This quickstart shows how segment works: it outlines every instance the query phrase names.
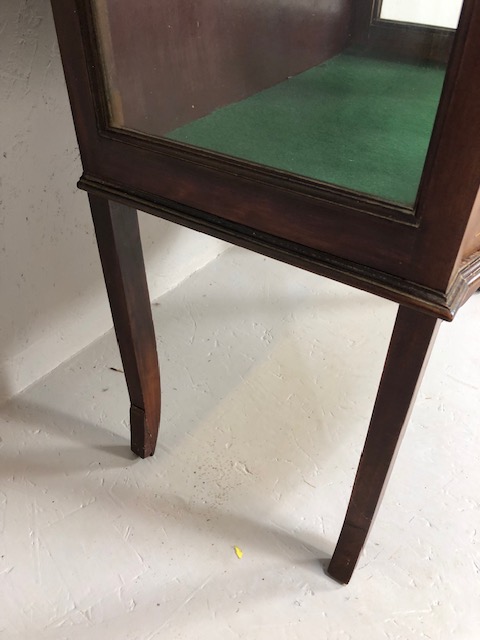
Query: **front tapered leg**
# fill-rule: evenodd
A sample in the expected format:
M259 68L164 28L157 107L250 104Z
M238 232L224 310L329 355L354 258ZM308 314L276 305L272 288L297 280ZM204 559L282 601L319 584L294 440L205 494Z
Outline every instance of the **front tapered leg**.
M397 317L386 360L365 444L361 457L343 527L333 556L328 568L329 574L338 581L345 584L349 582L378 507L390 473L400 441L407 423L437 329L440 321L421 312L412 310L405 307L400 307Z
M89 195L90 203L102 266L131 403L130 417L131 429L131 447L133 452L143 458L154 454L157 437L160 415L160 380L154 330L136 210L97 196Z

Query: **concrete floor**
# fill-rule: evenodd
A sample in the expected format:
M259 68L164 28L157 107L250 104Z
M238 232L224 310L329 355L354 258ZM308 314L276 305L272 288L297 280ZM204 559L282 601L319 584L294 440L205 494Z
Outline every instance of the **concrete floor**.
M158 454L147 460L134 459L128 448L128 401L120 362L113 334L108 334L1 409L0 562L0 633L2 638L151 640L170 639L399 639L472 640L480 638L479 464L480 350L477 339L480 296L472 298L452 325L443 324L381 511L350 586L341 587L324 574L321 561L330 557L342 522L395 314L394 304L234 248L157 301L154 310L163 380L163 413ZM235 544L244 552L240 560L234 552Z

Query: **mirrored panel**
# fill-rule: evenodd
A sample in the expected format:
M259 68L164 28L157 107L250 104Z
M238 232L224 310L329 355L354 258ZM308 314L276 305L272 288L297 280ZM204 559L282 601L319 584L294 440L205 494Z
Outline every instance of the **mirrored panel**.
M393 52L388 48L368 46L370 25L357 18L373 8L378 19L396 15L393 5L404 7L409 3L384 0L383 4L361 0L133 0L92 0L92 4L112 126L212 151L411 207L415 202L442 89L446 66L429 45L433 31L406 24L425 19L426 13L403 13L400 36L392 35L397 44ZM434 11L439 0L416 0L412 5ZM417 30L414 51L404 35L409 28ZM419 38L425 38L425 46L418 46ZM448 60L448 50L439 57Z

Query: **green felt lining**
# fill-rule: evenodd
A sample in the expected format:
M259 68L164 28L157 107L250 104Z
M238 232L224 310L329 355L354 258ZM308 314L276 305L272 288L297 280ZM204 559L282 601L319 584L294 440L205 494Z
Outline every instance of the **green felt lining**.
M408 205L415 201L444 78L444 68L393 62L344 53L324 63L237 103L221 108L206 116L166 134L168 138L255 162Z

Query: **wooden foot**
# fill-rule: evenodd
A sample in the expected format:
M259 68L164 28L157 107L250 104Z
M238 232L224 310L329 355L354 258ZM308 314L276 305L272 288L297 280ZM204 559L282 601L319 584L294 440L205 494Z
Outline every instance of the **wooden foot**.
M328 568L328 573L336 580L345 584L349 582L366 539L391 471L397 450L404 432L440 321L421 312L400 306L386 360L371 420L356 476L346 516L334 554Z
M147 414L144 410L131 404L130 413L131 435L131 447L132 451L142 458L148 457L154 454L158 431L158 421L159 412ZM155 420L153 424L149 424L151 419Z
M144 458L154 453L157 438L160 415L160 380L155 337L136 210L97 196L89 195L91 209L104 276L131 403L131 447L133 452Z

